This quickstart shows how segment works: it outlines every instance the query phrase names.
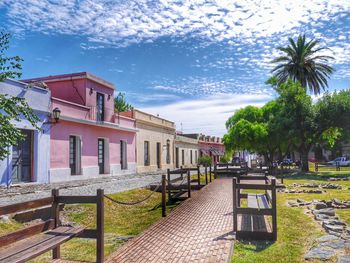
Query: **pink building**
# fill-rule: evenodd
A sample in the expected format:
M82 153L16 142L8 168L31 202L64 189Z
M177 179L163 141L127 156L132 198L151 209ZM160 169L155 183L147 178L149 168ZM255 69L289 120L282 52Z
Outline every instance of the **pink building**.
M115 89L114 85L87 72L78 73L43 77L28 80L24 82L36 82L41 81L45 83L51 91L51 110L58 108L61 112L59 121L51 125L50 169L49 182L54 182L94 178L106 175L115 175L123 173L136 173L136 143L135 139L136 135L135 120L124 116L120 116L114 113L114 97Z
M225 153L225 147L223 143L221 138L213 136L206 136L202 134L182 134L182 136L193 138L198 140L198 144L199 154L200 157L205 156L210 156L212 159L213 163L215 162L219 162L220 160L220 156L223 156Z

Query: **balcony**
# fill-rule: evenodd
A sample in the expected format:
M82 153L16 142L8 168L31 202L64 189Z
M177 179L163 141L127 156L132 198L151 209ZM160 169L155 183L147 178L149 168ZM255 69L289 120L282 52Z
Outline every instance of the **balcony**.
M101 125L105 125L111 127L115 126L116 127L125 128L129 129L135 127L135 120L130 118L118 115L114 113L114 109L110 109L105 107L103 115L103 121L100 121L100 116L98 116L98 111L96 106L86 106L74 103L56 98L52 98L52 104L51 108L53 109L57 107L61 110L61 118L68 120Z

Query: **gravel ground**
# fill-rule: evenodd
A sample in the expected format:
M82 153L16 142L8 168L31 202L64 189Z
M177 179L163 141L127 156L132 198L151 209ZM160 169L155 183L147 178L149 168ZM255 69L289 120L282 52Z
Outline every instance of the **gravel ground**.
M35 183L16 185L8 189L4 188L0 188L0 206L5 205L32 200L40 198L51 196L51 190L56 188L60 190L60 194L65 195L95 195L98 188L99 189L104 189L105 193L108 194L120 192L145 187L152 183L160 183L162 171L158 173L146 174L138 174L122 175L86 180L66 182L62 183L44 184L35 184Z

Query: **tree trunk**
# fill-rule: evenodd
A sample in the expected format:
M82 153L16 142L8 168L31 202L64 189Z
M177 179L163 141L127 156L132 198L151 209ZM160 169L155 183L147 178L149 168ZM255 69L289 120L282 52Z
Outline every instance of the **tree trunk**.
M304 172L309 172L308 156L308 152L310 152L306 149L304 149L300 151L301 165L301 170Z

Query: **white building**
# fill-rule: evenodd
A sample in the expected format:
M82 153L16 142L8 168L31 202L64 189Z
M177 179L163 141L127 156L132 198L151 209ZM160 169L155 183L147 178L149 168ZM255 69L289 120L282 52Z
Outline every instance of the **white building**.
M8 186L12 184L32 182L46 183L48 182L50 163L50 124L47 123L49 119L50 99L50 91L44 87L32 86L18 81L10 80L6 80L0 83L0 94L7 94L11 96L24 98L28 104L34 111L41 121L38 123L39 131L34 127L25 119L19 121L13 121L16 127L21 130L25 136L24 140L9 148L10 153L9 156L0 162L0 180L1 186Z

